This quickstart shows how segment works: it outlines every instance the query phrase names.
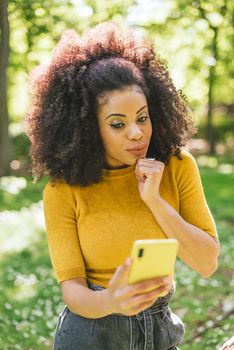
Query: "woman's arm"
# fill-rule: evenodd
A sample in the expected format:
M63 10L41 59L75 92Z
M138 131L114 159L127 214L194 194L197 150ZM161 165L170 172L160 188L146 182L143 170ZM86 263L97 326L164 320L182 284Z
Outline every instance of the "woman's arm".
M174 208L167 203L159 194L149 203L148 201L147 205L151 211L160 226L167 236L169 238L175 238L179 240L180 246L178 254L179 258L185 262L189 266L198 272L199 272L202 277L208 277L213 274L217 267L218 257L220 250L218 238L211 236L201 229L185 221Z
M109 306L107 302L106 290L98 291L94 291L88 288L87 283L85 278L80 277L61 282L61 289L63 297L64 302L68 307L70 311L78 315L88 318L100 318L108 315L112 313Z
M128 258L123 265L118 266L114 274L108 284L108 288L100 291L93 291L88 288L86 280L81 277L61 282L62 293L65 303L72 312L78 315L88 318L100 318L113 313L120 313L129 316L134 315L144 310L148 307L152 306L155 301L159 298L161 294L167 292L171 289L172 285L169 277L157 277L145 280L129 285L128 282L128 278L131 267L131 263Z
M160 187L165 165L160 161L148 159L139 159L136 168L136 174L138 181L139 190L141 197L150 210L168 238L175 238L179 240L180 244L178 255L186 264L201 274L202 277L209 277L216 269L220 247L218 239L212 236L217 236L215 224L206 201L199 172L198 167L192 155L185 151L182 151L183 161L179 160L175 157L171 157L170 164L170 177L175 179L179 199L178 206L178 212L161 196Z

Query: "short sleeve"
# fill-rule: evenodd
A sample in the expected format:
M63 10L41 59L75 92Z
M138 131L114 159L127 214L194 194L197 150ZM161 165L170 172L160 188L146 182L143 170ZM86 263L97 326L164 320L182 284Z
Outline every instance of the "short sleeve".
M43 201L45 221L48 241L48 245L51 262L58 282L60 283L64 280L80 277L86 278L86 274L84 260L81 251L77 229L77 217L75 200L72 196L69 186L65 183L56 182L54 186L49 182L45 187L43 193Z
M197 164L193 156L187 151L183 150L182 153L183 161L177 160L178 165L176 173L178 190L179 190L179 212L182 217L188 222L193 225L198 227L209 234L211 236L218 236L216 226L206 200L204 193L201 179Z

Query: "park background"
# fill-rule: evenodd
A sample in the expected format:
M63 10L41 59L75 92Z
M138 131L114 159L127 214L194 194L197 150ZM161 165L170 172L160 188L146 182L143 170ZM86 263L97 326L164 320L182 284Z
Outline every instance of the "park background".
M43 213L42 198L42 190L49 178L44 177L37 183L33 185L30 164L30 142L25 134L23 121L29 104L29 92L27 86L28 73L40 63L49 61L53 49L65 29L74 28L80 35L87 28L110 19L124 28L131 27L140 35L146 36L154 43L156 51L167 61L169 71L178 90L181 89L188 99L199 132L187 146L195 157L200 170L205 194L216 223L222 247L217 271L208 279L204 279L184 264L178 260L176 266L177 291L171 304L171 309L182 318L186 327L186 332L182 350L217 350L221 344L234 333L234 301L233 297L234 277L233 235L234 221L234 103L233 98L234 78L233 45L234 2L230 0L205 1L179 0L137 0L111 0L72 0L40 0L36 1L22 0L0 0L0 225L0 350L51 350L53 336L58 315L63 306L60 288L55 279L49 258Z

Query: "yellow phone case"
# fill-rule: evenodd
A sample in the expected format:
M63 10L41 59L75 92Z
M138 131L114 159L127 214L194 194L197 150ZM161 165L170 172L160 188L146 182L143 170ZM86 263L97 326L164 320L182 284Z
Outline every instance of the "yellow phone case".
M175 239L147 239L145 240L137 240L133 243L132 250L131 254L132 262L128 279L129 284L135 283L143 280L166 275L171 275L173 281L174 277L174 267L178 250L179 245L179 241Z

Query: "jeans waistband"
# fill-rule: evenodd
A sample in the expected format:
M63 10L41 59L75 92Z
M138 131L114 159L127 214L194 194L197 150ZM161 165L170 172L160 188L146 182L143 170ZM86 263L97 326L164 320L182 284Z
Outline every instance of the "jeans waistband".
M168 294L162 297L159 297L152 306L148 308L151 314L162 312L164 313L168 308L168 305L171 298L175 291L176 286L174 281L172 288L169 290ZM88 287L93 290L101 290L105 289L105 287L98 285L88 280L87 281ZM143 315L143 313L141 312L135 316L140 319ZM126 316L126 315L119 313L113 313L112 315Z

